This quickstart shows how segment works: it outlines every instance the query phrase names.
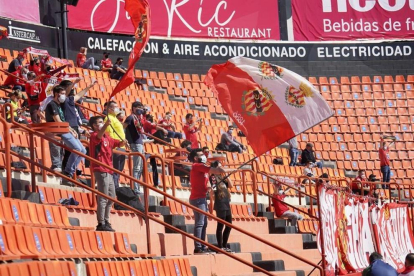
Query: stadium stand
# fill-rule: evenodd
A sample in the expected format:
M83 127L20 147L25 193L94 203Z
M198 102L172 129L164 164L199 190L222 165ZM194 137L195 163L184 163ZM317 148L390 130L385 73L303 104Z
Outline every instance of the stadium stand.
M34 261L0 264L1 275L44 275L83 275L152 275L253 275L253 270L222 254L197 256L191 254L193 247L192 241L153 221L145 220L135 213L127 210L111 210L111 221L117 233L92 231L95 227L96 205L93 194L83 189L59 186L59 177L36 167L37 184L35 188L39 195L40 203L4 197L11 191L0 189L0 235L1 261L6 262L12 260L56 260L51 262ZM390 189L380 190L380 198L384 200L412 200L414 193L410 185L413 180L414 152L412 148L414 116L413 76L344 76L339 79L326 77L308 77L335 111L335 116L297 137L302 150L308 142L313 142L317 158L324 161L324 169L315 169L318 176L326 172L333 183L348 186L358 170L380 177L378 153L378 146L382 132L397 136L395 148L391 152L392 168ZM299 234L285 219L279 219L271 212L270 199L264 194L273 194L272 177L293 184L302 183L302 167L289 167L288 148L283 145L254 160L252 167L230 176L236 185L231 189L233 224L316 264L321 260L314 238L318 231L318 210L303 193L316 197L315 186L309 185L302 190L288 192L288 202L301 210L306 219L298 223ZM231 124L212 93L203 83L204 75L135 70L135 77L146 79L147 84L140 87L133 85L114 97L122 108L128 111L132 102L139 100L151 109L151 113L160 119L167 111L171 112L180 132L186 113L190 110L196 117L205 119L206 130L199 134L200 143L209 147L213 157L223 159L228 166L238 166L255 157L250 147L242 154L214 151L222 133ZM238 257L270 271L278 271L278 275L306 275L312 271L313 267L233 230L230 236L230 247ZM77 73L83 78L76 89L83 89L95 79L99 84L89 91L83 103L84 113L88 118L103 111L103 106L117 82L110 80L107 73L71 67L66 72ZM150 217L160 218L186 232L192 233L194 222L193 210L175 200L169 200L151 190L149 200ZM179 147L180 141L173 138L173 145L145 144L145 152L159 156L160 187L164 191L186 201L189 194L188 181L172 175L166 158L174 147ZM14 185L20 185L22 190L31 191L30 178L31 166L25 159L13 156L13 161L21 161L27 165L22 169L13 168ZM30 135L18 128L11 128L11 146L21 147L25 151L30 150ZM37 163L50 167L49 150L39 137L35 137L35 154ZM0 67L5 70L18 49L0 49L0 54L6 58ZM216 243L215 235L216 221L210 219L207 230L209 243ZM80 204L75 206L59 205L59 199L73 198ZM253 204L254 186L261 192L257 196L258 204ZM89 169L82 163L81 168L85 176L91 175ZM6 168L5 154L1 154L0 167ZM272 164L274 158L282 158L283 165ZM121 183L129 185L131 180L121 175ZM5 90L0 90L0 97L4 100L8 99ZM132 170L126 165L125 174L130 175ZM238 137L244 145L248 144L244 137ZM1 188L5 187L6 179L2 179ZM153 185L152 178L148 177L148 184ZM2 148L8 147L2 138ZM0 81L7 77L1 72ZM61 261L64 259L76 259L76 261Z

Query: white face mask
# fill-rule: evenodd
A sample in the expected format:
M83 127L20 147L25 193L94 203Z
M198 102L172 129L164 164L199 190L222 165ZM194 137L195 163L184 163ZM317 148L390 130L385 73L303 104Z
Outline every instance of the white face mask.
M104 124L103 123L99 123L98 125L98 129L101 130Z
M120 110L117 106L117 108L114 108L114 113L117 114L121 111Z
M200 162L204 164L207 162L207 158L204 154L203 156L200 156L200 160L201 158Z
M284 191L283 190L279 190L279 192L278 192L280 195L284 193Z
M61 103L64 103L66 99L66 95L59 95L58 101Z

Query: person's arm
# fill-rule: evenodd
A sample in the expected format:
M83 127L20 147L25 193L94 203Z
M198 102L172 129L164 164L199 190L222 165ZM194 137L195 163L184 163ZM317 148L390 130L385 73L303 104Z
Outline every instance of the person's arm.
M227 178L226 180L228 184L228 188L232 188L233 187L233 183L231 179L229 178L231 177Z
M117 66L117 68L116 68L118 72L121 72L125 74L126 72L127 71L122 68L120 67L122 66Z
M80 99L84 97L87 92L96 84L97 84L97 81L96 81L92 83L80 92L75 95L74 97L74 101L76 102Z
M163 134L168 134L168 131L162 127L160 127L160 126L155 124L156 129L159 130L161 130L165 133Z
M380 141L380 149L384 149L384 143L385 143L383 138L381 136Z
M101 129L98 132L97 137L100 141L102 137L106 131L108 127L111 123L112 122L108 119L110 118L108 118Z
M53 118L55 122L62 122L58 114L56 115L54 115Z

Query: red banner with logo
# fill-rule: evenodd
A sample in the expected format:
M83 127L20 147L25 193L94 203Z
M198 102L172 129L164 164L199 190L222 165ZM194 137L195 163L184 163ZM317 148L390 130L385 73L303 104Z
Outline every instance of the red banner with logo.
M262 40L279 40L280 36L279 27L278 6L276 0L256 0L250 1L228 0L148 0L152 10L153 23L151 33L155 36L212 38ZM87 1L80 1L76 7L68 6L69 11L68 18L70 28L102 32L129 34L134 34L134 30L130 23L130 19L124 8L124 0L89 0Z
M294 34L295 41L344 40L367 39L383 39L414 38L414 2L410 0L382 0L378 1L332 0L292 0L292 11Z
M16 1L4 0L0 0L0 17L4 17L22 21L36 23L40 23L39 4L39 0L22 0Z

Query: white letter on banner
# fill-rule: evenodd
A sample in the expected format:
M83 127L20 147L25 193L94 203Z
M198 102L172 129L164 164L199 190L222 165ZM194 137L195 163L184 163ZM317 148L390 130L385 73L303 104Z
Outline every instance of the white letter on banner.
M365 12L369 11L375 7L376 1L370 0L365 0L365 4L367 4L363 7L361 7L360 2L360 0L349 0L351 7L357 11L361 12ZM343 2L345 2L344 0Z
M381 7L386 10L391 12L396 11L398 11L403 8L406 2L406 0L395 0L395 5L393 6L390 5L390 0L380 0L378 1Z
M332 12L332 0L322 0L323 10L324 13ZM347 12L347 1L345 0L337 0L338 10L338 12Z
M93 40L92 36L91 38L90 36L88 39L88 48L90 49L94 49Z

